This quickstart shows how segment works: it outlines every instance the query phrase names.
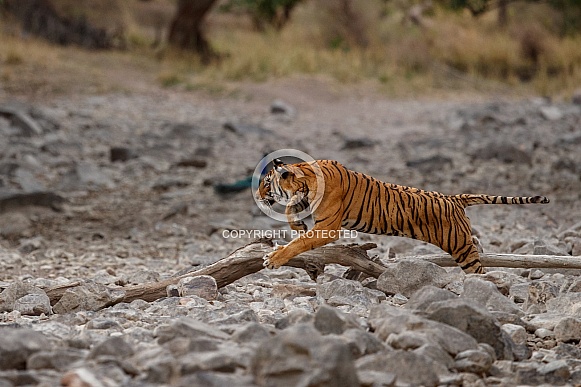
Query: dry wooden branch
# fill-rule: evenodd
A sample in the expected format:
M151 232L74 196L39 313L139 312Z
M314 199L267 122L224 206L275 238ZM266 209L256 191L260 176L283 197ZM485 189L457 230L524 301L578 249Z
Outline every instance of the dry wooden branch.
M496 253L480 253L480 258L485 268L496 267L525 268L548 268L571 269L581 269L581 257L571 256L537 255L502 254ZM423 259L444 267L453 267L457 265L450 255L444 253L438 254L412 257L416 259ZM403 257L397 260L404 259Z
M111 303L128 302L138 299L153 301L166 296L166 286L176 284L183 278L202 275L209 275L216 279L218 287L223 287L243 277L257 272L263 269L263 256L272 250L272 242L268 240L258 240L235 251L228 256L208 266L158 282L142 284L111 289L122 296L116 298ZM323 272L325 265L332 264L339 264L350 268L354 271L363 273L377 279L386 268L382 264L372 261L366 251L377 246L372 243L362 245L348 245L326 246L301 254L288 262L287 266L302 268L314 279ZM535 255L495 254L481 254L481 259L485 267L542 268L552 268L581 269L581 257ZM456 266L454 260L447 254L425 255L427 256L404 257L397 260L413 258L422 259L435 263L441 266ZM53 306L59 300L68 289L79 286L79 281L69 284L51 288L46 291Z
M272 250L272 242L268 240L259 240L241 248L235 251L228 256L206 267L158 282L115 288L115 291L123 291L124 295L116 302L130 302L136 299L141 299L147 301L153 301L166 296L166 289L168 285L176 284L183 278L202 275L210 275L216 279L218 287L223 287L243 277L263 269L263 256ZM327 246L301 254L288 262L287 266L296 267L306 270L312 278L316 278L324 269L325 265L334 263L349 267L376 278L385 270L383 266L370 260L366 251L377 246L372 243L356 246L339 245L335 246ZM68 289L79 285L79 282L46 290L53 306L59 300Z

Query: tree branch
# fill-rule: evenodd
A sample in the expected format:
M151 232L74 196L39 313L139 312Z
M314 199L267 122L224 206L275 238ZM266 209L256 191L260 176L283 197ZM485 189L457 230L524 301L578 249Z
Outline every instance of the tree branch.
M263 269L263 255L273 250L272 240L263 239L249 244L235 251L228 256L206 267L157 282L111 289L117 291L123 291L124 295L117 300L117 302L130 302L136 299L142 299L146 301L153 301L166 296L166 289L168 285L176 284L183 278L202 275L208 275L214 277L219 288L223 287L243 277L257 272ZM325 264L338 264L351 267L356 270L376 278L384 271L385 267L370 260L366 251L377 246L371 242L360 246L349 245L327 246L301 254L289 261L286 266L301 268L307 271L310 277L314 279L323 272ZM59 300L68 289L80 285L76 282L71 284L47 289L47 293L53 306Z
M263 269L263 256L273 249L272 241L267 239L258 240L236 250L226 257L208 266L157 282L122 287L108 288L118 296L102 307L122 302L130 302L137 299L141 299L150 302L167 296L166 286L177 284L182 278L204 275L212 276L216 281L219 288L226 286L243 277L257 272ZM353 272L359 272L371 277L377 278L387 269L384 265L371 260L366 251L377 247L373 242L361 245L346 245L326 246L303 253L289 261L286 265L304 269L313 280L324 271L325 265L334 264L350 267ZM581 269L581 257L562 256L499 254L490 253L481 255L482 264L486 267L543 268L554 268ZM457 265L448 254L436 254L423 256L405 257L398 259L423 259L441 266L452 267ZM52 305L56 304L67 290L82 284L78 282L74 282L70 284L51 288L46 290Z
M501 253L480 253L480 258L482 263L485 268L494 267L527 268L548 268L571 269L581 269L581 257L573 256L537 255L499 254ZM444 267L454 267L457 265L450 255L442 253L443 254L437 254L412 257L418 259L423 259Z

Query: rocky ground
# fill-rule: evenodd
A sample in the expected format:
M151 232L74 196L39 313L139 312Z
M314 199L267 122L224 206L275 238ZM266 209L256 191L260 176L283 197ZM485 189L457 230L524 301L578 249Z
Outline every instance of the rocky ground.
M331 158L386 181L450 193L471 192L510 195L544 195L551 199L550 205L473 207L468 210L484 251L523 254L581 255L581 106L538 99L495 102L392 101L370 93L335 88L322 81L297 79L261 85L245 85L230 95L163 91L93 96L66 96L50 99L13 99L0 92L0 243L0 386L24 385L107 386L173 385L178 386L328 386L581 384L581 282L577 270L491 269L486 276L466 276L457 268L444 269L424 261L405 258L439 251L434 247L408 239L359 235L355 242L375 242L379 246L371 252L390 266L378 280L345 280L345 267L331 266L315 282L301 269L264 270L219 289L206 277L180 283L176 296L149 302L141 300L106 307L102 297L116 294L122 286L159 281L194 267L208 265L251 241L246 238L224 238L223 230L279 229L285 226L259 213L248 189L228 194L216 192L216 185L235 183L250 175L265 152L292 147L318 158ZM75 281L82 285L51 307L45 290Z

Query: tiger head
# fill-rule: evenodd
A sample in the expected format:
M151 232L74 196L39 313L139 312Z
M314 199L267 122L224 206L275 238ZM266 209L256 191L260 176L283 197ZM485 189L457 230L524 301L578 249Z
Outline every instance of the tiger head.
M276 202L285 205L290 202L292 198L298 195L301 199L307 197L310 191L309 187L316 187L316 179L313 179L303 173L302 164L285 164L278 158L273 161L274 166L262 179L255 194L257 201L268 207L272 206Z

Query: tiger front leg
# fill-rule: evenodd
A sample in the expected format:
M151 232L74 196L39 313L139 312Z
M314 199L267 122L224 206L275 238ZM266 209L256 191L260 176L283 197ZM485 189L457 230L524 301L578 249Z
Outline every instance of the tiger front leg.
M339 230L322 230L315 227L310 231L294 239L288 244L284 246L280 246L274 251L265 255L264 260L264 267L271 269L276 269L287 263L291 259L299 254L316 248L332 242L339 238Z
M299 218L299 214L308 207L308 204L303 196L298 194L295 194L287 205L285 209L285 213L287 218L288 223L292 230L302 232L306 232L308 229L307 225Z

